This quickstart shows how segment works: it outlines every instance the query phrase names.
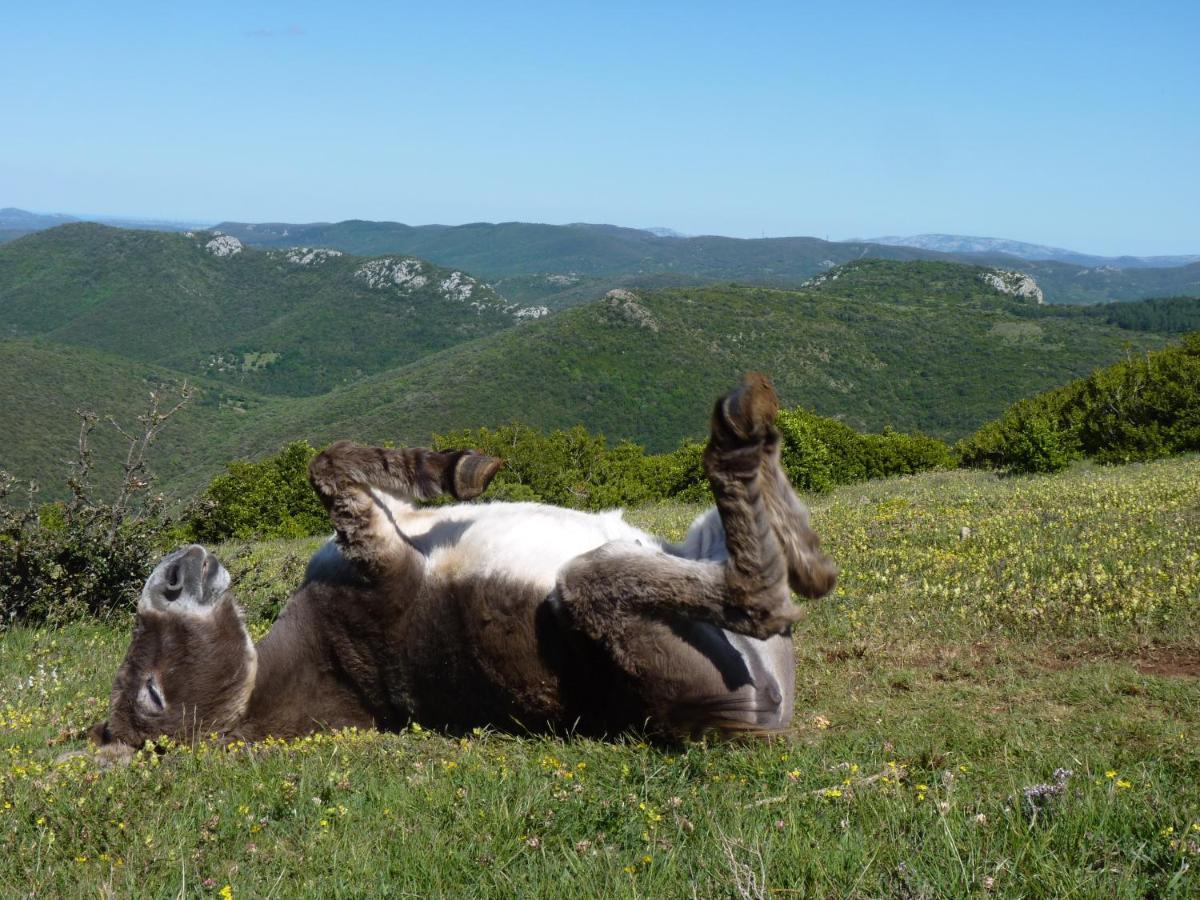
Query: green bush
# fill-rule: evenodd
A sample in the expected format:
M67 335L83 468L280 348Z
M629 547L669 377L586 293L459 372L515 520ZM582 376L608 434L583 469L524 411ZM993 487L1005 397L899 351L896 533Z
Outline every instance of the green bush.
M950 447L941 440L920 434L904 434L889 429L877 434L863 434L836 420L816 415L801 409L782 410L776 423L783 438L782 461L789 478L796 487L803 490L822 491L832 486L944 468L953 467L955 459Z
M781 460L785 472L793 485L800 490L817 492L829 489L834 483L833 465L829 444L822 438L817 417L800 410L782 410L776 422L782 437Z
M1045 416L1033 415L1020 419L1013 433L1008 458L1010 471L1021 474L1041 474L1057 472L1067 468L1075 456L1072 450L1070 437L1059 428L1057 424Z
M642 503L673 496L668 490L684 491L697 474L688 470L689 450L680 455L648 456L640 446L626 441L610 447L603 436L590 434L583 426L543 433L519 423L506 426L457 431L434 437L436 449L471 447L506 460L485 498L532 500L575 508L595 510Z
M55 506L41 510L8 504L12 482L6 479L0 486L0 630L17 623L60 622L86 615L98 615L132 605L154 561L162 554L166 521L157 510L131 520L108 504L92 506Z
M307 465L317 451L305 441L298 441L287 445L276 454L255 462L238 461L227 464L227 473L216 477L189 511L184 522L187 536L193 541L215 543L233 539L279 539L300 537L319 533L330 529L327 513L307 481Z
M1105 464L1155 458L1179 452L1200 450L1200 332L1186 336L1179 345L1129 358L1061 388L1017 402L999 419L988 423L956 446L962 465L1022 471L1055 471L1081 455Z

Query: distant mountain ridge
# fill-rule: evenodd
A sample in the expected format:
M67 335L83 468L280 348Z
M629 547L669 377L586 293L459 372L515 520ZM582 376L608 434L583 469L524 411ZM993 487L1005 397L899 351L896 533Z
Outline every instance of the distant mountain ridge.
M1086 267L1141 268L1163 268L1185 266L1200 261L1200 255L1119 256L1109 257L1087 254L1061 248L1001 238L929 233L910 236L886 236L867 239L869 242L891 246L904 246L951 254L1005 254L1031 261L1058 261Z
M13 207L0 208L0 244L28 234L62 225L84 221L108 225L114 227L160 231L174 231L201 230L207 226L197 223L162 219L113 216L79 216L54 213L46 214L33 212Z
M918 428L947 438L965 434L1018 398L1065 382L1128 352L1161 345L1170 333L1144 333L1096 318L1095 311L1040 307L1022 276L959 262L862 259L821 271L808 288L721 283L681 284L669 272L648 275L658 287L594 292L606 278L577 276L571 307L535 316L462 268L445 268L399 253L365 258L314 247L255 249L229 234L132 231L74 222L0 246L0 421L0 468L55 484L77 427L74 409L95 409L129 423L151 387L188 380L201 392L164 447L160 470L177 496L196 489L232 458L261 455L299 437L318 444L339 438L423 444L434 432L519 420L543 429L582 423L594 431L667 450L702 426L709 398L750 368L772 372L786 404L802 404L861 428ZM542 233L547 240L580 233L589 240L615 230L578 226ZM106 431L105 459L120 446ZM528 277L572 282L574 275Z
M812 237L744 239L715 236L662 237L645 230L593 224L551 225L515 222L414 226L399 223L353 220L337 223L222 223L216 227L258 247L284 247L294 244L334 247L357 254L408 253L442 265L458 267L488 279L514 301L543 303L552 308L572 305L582 293L593 297L615 287L640 287L654 279L668 278L685 283L739 282L792 288L835 266L863 258L903 261L926 260L989 265L1018 270L1035 278L1049 303L1099 303L1159 296L1200 295L1200 261L1187 266L1122 268L1106 265L1088 267L1052 259L1027 260L1009 253L952 253L916 247L865 242L831 242ZM554 280L573 279L564 296Z
M1027 259L1008 252L949 252L897 244L826 241L812 237L746 239L717 236L662 236L651 230L590 223L555 225L517 222L411 226L402 223L351 220L335 223L222 223L214 229L235 236L247 245L273 249L326 247L361 256L404 254L483 278L514 303L560 309L594 298L613 288L648 287L725 282L795 287L826 270L857 259L934 260L997 266L1033 276L1050 304L1085 304L1168 296L1200 295L1200 261L1181 266L1150 265L1151 258L1132 258L1129 266L1114 265L1114 259L1076 255L1089 265L1050 259ZM26 232L0 230L0 243ZM1021 242L1002 242L1005 247L1020 249Z

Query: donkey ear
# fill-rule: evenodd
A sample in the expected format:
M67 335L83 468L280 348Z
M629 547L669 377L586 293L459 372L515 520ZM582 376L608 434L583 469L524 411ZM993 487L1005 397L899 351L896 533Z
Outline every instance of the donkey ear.
M471 499L483 493L492 479L504 464L502 459L486 455L473 450L457 451L457 458L453 461L450 479L450 491L455 498L461 500Z
M107 719L97 723L88 730L88 737L95 746L100 747L107 745L113 741L113 737L109 729Z

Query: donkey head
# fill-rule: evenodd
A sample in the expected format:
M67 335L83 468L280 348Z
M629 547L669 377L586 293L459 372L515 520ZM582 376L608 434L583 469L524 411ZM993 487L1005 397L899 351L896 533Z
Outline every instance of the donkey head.
M113 684L108 720L91 728L91 740L102 747L115 744L136 748L159 735L187 741L211 732L222 732L234 727L243 715L254 685L258 657L238 608L228 590L231 576L214 556L197 544L173 552L160 562L145 584L139 602L133 639Z

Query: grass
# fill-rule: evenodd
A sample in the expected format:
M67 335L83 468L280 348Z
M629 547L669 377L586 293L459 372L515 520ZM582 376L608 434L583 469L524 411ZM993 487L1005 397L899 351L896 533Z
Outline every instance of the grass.
M1195 896L1200 890L1200 630L1200 458L1190 457L1113 469L1082 466L1054 477L1008 479L977 473L940 473L843 488L813 500L814 523L844 570L840 587L796 631L798 670L795 730L770 742L651 747L633 735L612 742L482 732L457 740L415 727L401 734L347 733L225 750L208 744L140 756L127 769L97 770L86 760L53 761L81 730L103 716L108 685L128 638L130 621L81 622L57 630L15 629L0 636L0 893L55 895L323 896L409 893L425 896ZM221 547L256 633L268 627L315 541ZM664 504L635 511L631 519L677 538L696 509Z

